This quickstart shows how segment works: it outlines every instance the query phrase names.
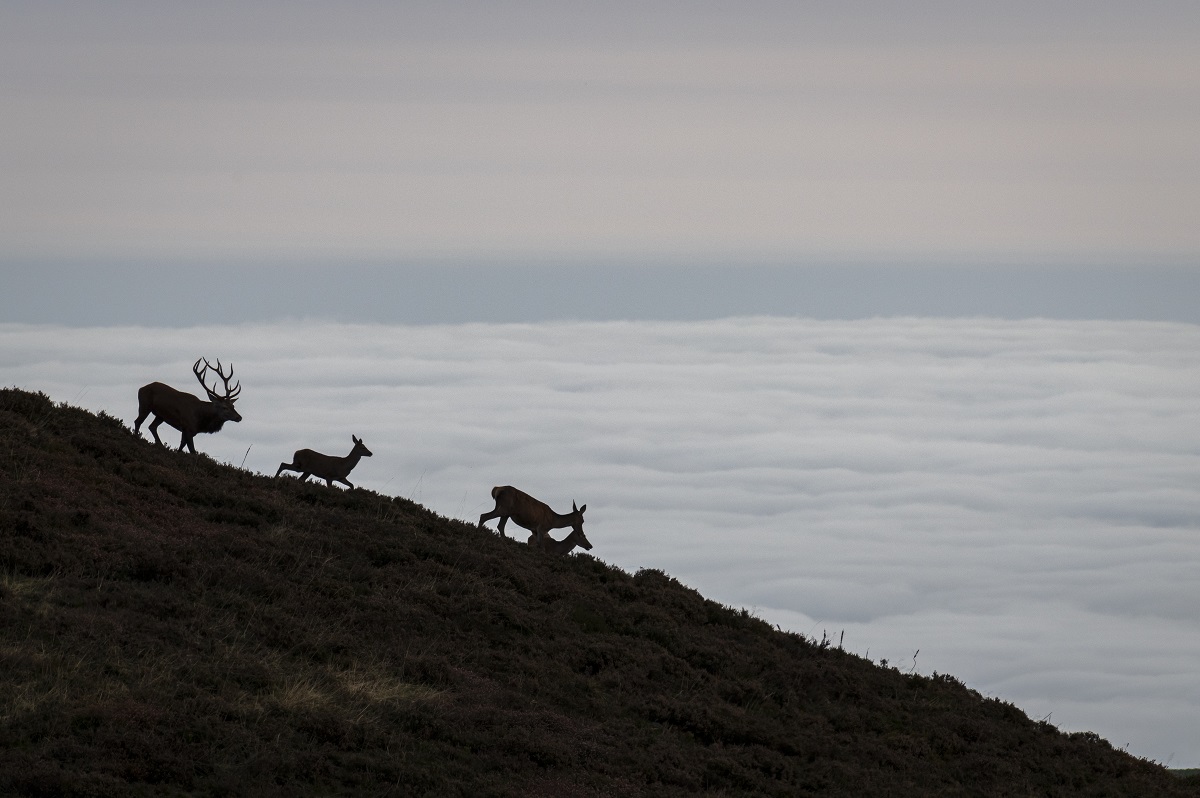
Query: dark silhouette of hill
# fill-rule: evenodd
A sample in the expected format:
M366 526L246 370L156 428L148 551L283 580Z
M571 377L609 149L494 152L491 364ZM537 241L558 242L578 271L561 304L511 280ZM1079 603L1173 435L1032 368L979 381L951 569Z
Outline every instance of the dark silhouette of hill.
M397 498L258 475L138 440L120 420L53 403L46 396L7 388L0 397L0 793L27 795L537 795L1140 796L1200 795L1200 780L1175 778L1160 766L1120 752L1093 734L1065 734L1000 700L983 698L951 677L901 673L714 603L657 570L628 574L588 555L556 558ZM602 553L603 529L590 537Z

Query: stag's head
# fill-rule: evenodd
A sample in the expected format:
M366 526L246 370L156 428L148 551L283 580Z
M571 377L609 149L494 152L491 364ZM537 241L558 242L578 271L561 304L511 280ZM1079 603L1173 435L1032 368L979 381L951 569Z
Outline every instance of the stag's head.
M241 390L239 381L231 387L230 382L233 376L233 368L231 364L228 376L224 372L219 359L215 370L204 357L196 361L193 367L193 371L199 382L205 389L210 401L216 410L220 424L226 421L240 422L242 418L233 405L239 396ZM223 384L223 393L217 393L215 388L210 388L206 382L206 374L210 369L214 370L221 379Z
M360 456L371 457L372 453L365 445L362 440L352 435L352 440L354 444L354 447L351 453L351 457L356 455Z

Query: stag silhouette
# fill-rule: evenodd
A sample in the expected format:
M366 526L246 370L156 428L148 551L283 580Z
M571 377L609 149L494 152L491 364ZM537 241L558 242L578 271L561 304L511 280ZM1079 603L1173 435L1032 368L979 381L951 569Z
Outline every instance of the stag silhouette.
M224 385L224 394L218 394L205 383L205 376L212 367L206 359L200 358L193 364L193 372L209 397L209 402L160 382L154 382L141 387L138 392L139 411L134 428L135 434L140 435L140 426L149 415L155 415L149 429L156 443L165 447L156 430L164 422L182 433L179 451L186 447L192 454L197 453L192 439L199 433L216 433L227 421L240 422L242 417L233 406L241 391L240 381L231 388L229 383L233 376L233 367L231 362L229 374L225 375L219 359L215 370Z

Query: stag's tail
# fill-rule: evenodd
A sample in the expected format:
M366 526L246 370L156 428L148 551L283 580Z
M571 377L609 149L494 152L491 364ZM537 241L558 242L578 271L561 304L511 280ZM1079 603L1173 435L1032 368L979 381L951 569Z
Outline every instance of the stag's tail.
M495 486L491 491L491 495L494 500L498 498L499 493L503 490L503 486Z

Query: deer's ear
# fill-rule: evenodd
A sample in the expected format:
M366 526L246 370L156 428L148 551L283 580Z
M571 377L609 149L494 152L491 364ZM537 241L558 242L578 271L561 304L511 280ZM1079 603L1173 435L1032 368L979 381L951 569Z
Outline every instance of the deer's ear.
M357 444L361 444L361 440L352 434L352 441Z
M585 503L585 505L579 508L578 511L581 515L582 514L586 511L587 506Z

